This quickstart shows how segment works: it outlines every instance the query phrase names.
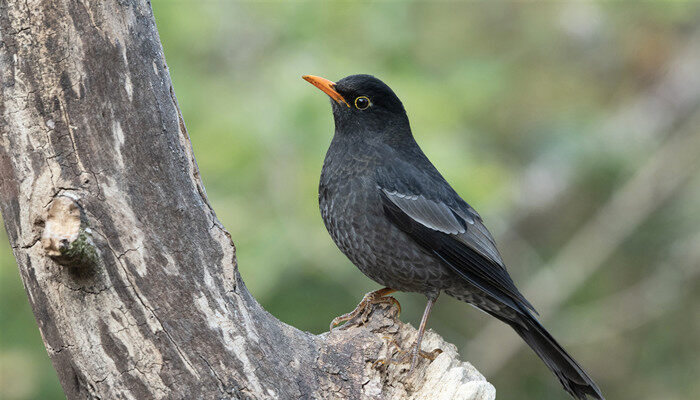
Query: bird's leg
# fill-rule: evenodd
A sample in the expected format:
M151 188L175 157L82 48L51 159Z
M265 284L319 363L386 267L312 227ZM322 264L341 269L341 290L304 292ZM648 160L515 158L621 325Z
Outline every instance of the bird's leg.
M413 369L417 363L418 357L421 356L434 360L436 356L443 351L439 349L433 350L431 353L421 352L421 346L428 319L433 305L437 299L439 293L433 297L428 297L428 301L421 320L417 338L412 348L411 353L412 356L411 361L411 365L409 371L413 370Z
M442 353L442 349L435 349L430 352L421 351L421 345L428 319L433 305L437 299L437 294L433 297L428 297L426 308L422 317L416 340L411 347L410 351L406 351L400 348L392 338L391 341L399 350L400 357L389 360L389 363L396 364L405 362L410 355L411 358L411 363L409 371L412 371L417 363L419 357L427 358L432 361L440 354ZM375 366L388 363L383 359L379 359L372 365Z
M330 332L337 325L351 320L362 313L368 312L371 308L372 305L382 303L393 305L398 309L399 315L401 311L401 307L398 301L393 296L386 296L397 291L396 290L386 287L385 288L367 293L355 309L349 313L340 316L333 319L330 325Z

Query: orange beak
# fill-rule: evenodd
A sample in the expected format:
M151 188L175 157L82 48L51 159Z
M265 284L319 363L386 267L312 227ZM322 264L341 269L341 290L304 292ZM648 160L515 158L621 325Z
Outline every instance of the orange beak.
M335 83L327 79L315 76L309 75L303 75L302 78L312 84L325 93L334 100L338 103L343 103L349 107L350 107L346 101L335 89Z

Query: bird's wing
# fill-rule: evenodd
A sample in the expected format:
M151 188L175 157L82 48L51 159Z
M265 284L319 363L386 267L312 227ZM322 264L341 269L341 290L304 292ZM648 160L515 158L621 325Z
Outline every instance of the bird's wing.
M442 201L431 197L439 197L439 191L433 191L428 196L415 193L403 193L399 190L386 188L379 184L378 188L386 216L398 227L409 235L412 239L442 260L447 266L460 276L518 312L522 312L526 308L536 312L533 307L518 290L506 270L493 238L484 225L479 215L451 190L443 190L443 196L447 196L453 201ZM441 178L437 185L448 185ZM404 190L413 185L403 183L402 185Z

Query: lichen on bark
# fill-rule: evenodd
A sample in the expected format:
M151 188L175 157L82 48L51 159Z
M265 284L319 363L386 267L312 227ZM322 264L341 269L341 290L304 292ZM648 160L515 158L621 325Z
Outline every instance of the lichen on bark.
M71 243L61 245L60 250L62 256L55 258L58 262L69 267L83 271L91 270L97 266L99 259L91 234L89 227L85 227L80 229L77 239Z

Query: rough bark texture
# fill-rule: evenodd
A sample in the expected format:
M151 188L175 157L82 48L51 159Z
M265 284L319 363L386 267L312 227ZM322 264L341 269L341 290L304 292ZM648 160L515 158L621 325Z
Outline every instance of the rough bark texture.
M423 360L414 374L404 374L396 364L379 370L372 365L376 358L398 353L392 339L406 347L416 330L391 318L391 310L379 308L365 325L316 336L285 325L263 310L246 289L237 271L234 245L208 203L172 86L149 2L136 0L88 0L0 1L0 208L26 290L43 338L66 395L71 399L91 398L126 399L177 398L309 398L348 399L367 398L494 399L496 390L468 363L458 361L455 348L429 332L424 348L440 347L445 351L432 363Z

